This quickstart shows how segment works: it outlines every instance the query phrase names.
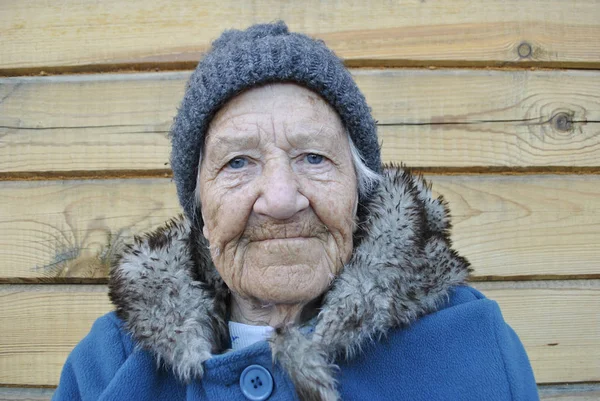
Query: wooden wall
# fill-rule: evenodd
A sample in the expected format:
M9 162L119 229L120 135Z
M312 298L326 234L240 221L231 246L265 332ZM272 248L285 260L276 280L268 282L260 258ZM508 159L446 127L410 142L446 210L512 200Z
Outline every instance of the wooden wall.
M46 3L24 0L0 3L0 400L48 400L67 355L99 316L111 309L105 286L110 256L135 234L151 229L180 211L168 164L169 146L167 134L188 77L202 53L223 29L282 19L293 29L321 38L345 60L374 111L386 161L402 162L423 172L434 182L434 191L447 197L454 217L454 244L475 266L474 286L500 303L506 319L519 334L527 350L544 400L590 400L600 398L600 49L600 0L454 0L450 2L418 1L221 0L193 1L98 1L68 0Z

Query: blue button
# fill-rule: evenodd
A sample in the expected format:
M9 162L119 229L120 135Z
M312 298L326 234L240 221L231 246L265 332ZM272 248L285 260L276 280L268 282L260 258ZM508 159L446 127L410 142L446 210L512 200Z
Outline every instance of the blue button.
M240 385L242 392L247 399L253 401L262 401L267 399L271 395L273 388L273 380L269 371L260 365L249 365L242 373L240 377Z

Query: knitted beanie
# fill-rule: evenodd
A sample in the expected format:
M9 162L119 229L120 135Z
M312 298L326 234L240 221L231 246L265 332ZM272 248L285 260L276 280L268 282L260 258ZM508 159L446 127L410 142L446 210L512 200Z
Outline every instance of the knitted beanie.
M281 82L293 82L316 92L336 110L367 166L376 173L381 171L380 149L377 141L376 125L365 99L340 59L320 40L313 39L303 34L290 33L285 23L281 21L271 24L257 24L243 31L228 30L212 43L212 48L206 53L189 79L183 99L173 123L170 134L172 143L171 163L180 203L189 220L203 223L200 215L194 215L194 197L199 160L210 121L219 109L229 100L246 89L268 83Z

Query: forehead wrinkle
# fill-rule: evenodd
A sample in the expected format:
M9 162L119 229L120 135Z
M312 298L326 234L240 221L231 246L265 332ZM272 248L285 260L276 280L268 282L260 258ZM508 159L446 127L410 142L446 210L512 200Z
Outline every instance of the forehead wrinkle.
M228 109L228 110L215 116L211 122L209 127L217 130L224 127L231 125L237 126L239 118L249 115L261 115L272 114L267 111L255 111L257 110L242 111L232 114L228 111L232 109Z
M207 133L207 140L219 145L229 146L230 145L239 145L241 141L249 142L254 137L259 137L258 139L253 139L260 144L260 135L262 130L257 119L239 119L248 115L265 115L270 113L264 112L247 111L245 112L240 112L234 115L224 114L217 123L212 124Z
M303 108L307 109L309 112L293 120L295 127L298 127L302 130L315 131L320 134L323 130L334 132L339 134L344 133L343 124L338 114L331 106L321 99L317 98L319 100L317 104L307 105L302 105L307 107L299 107L294 109L294 112Z
M305 145L316 143L317 144L327 143L328 144L332 143L344 137L344 131L330 125L332 124L322 123L317 126L313 123L305 124L300 123L296 124L292 130L292 135L287 138L291 139L295 144L298 143Z
M256 130L251 128L249 129L229 129L221 130L216 134L213 135L209 143L220 148L238 148L242 147L244 148L257 147L260 143L260 133Z

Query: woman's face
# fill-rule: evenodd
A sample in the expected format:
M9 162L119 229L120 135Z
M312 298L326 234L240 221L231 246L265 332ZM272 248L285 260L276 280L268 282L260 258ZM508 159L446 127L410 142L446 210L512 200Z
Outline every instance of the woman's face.
M219 273L229 288L243 298L270 304L307 302L322 294L350 257L353 246L352 238L357 201L357 182L347 136L337 113L314 92L294 84L278 83L249 90L229 101L214 117L209 128L199 175L199 188L205 235L210 242L212 258Z

